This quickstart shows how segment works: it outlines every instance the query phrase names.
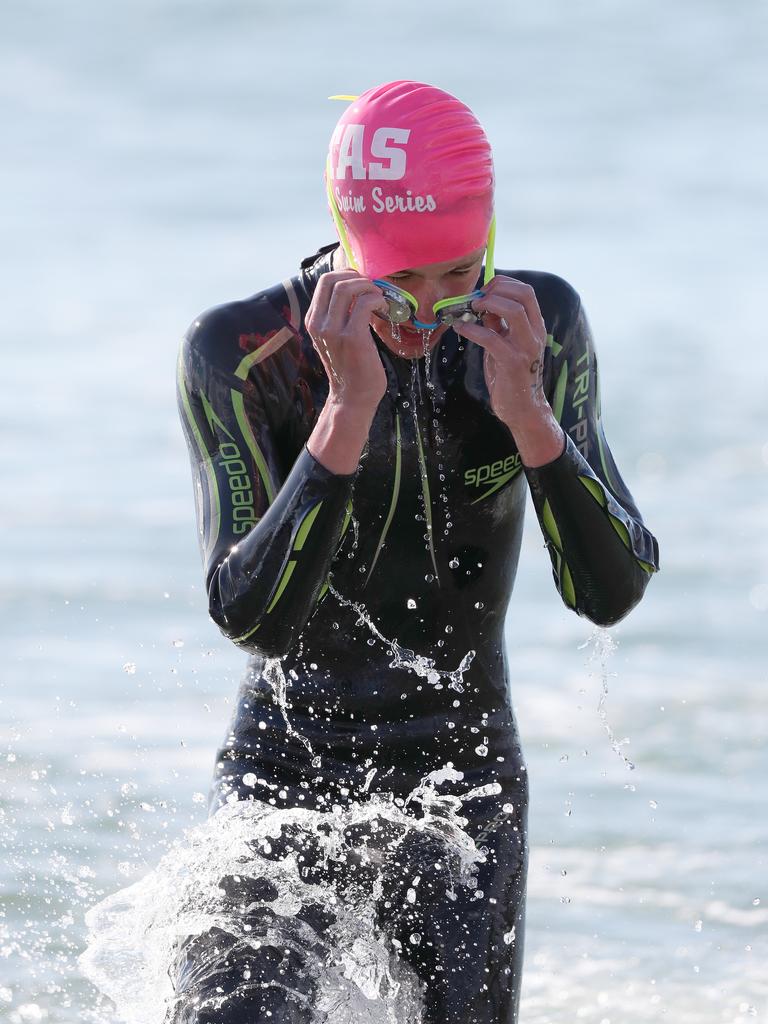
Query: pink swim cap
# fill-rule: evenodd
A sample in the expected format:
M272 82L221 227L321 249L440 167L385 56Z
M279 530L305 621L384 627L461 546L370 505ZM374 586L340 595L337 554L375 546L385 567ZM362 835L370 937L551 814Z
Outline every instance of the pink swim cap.
M457 259L486 244L493 216L494 173L490 145L482 127L470 109L453 96L433 86L410 81L395 81L372 88L352 102L340 119L331 139L326 175L331 208L342 244L359 271L373 279L421 265Z

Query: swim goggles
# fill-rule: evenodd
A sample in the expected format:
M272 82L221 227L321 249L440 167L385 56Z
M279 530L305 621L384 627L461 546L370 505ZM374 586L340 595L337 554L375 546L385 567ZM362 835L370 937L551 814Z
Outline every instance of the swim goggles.
M376 279L371 282L382 289L388 306L387 313L378 315L396 325L411 321L416 328L424 330L433 330L442 325L451 325L457 321L482 323L482 315L471 308L471 303L485 294L481 289L468 294L450 297L433 304L434 323L428 324L414 318L418 308L418 301L412 294L383 279ZM358 270L331 185L330 158L326 168L326 186L330 209L349 265L352 269ZM494 260L496 221L494 214L490 225L486 249L483 285L487 286L495 275Z
M392 323L398 325L411 321L416 328L432 330L443 325L449 326L458 321L482 323L482 314L472 309L471 303L485 294L482 290L476 290L466 295L450 297L433 304L434 322L424 323L415 318L419 303L412 294L383 279L374 279L372 283L382 289L388 307L387 312L375 314Z

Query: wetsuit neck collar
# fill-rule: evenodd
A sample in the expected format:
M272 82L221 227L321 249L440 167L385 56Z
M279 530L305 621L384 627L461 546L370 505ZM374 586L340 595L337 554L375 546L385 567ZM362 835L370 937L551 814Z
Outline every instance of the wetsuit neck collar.
M316 285L321 275L328 272L333 269L333 254L335 250L339 248L339 243L335 242L321 247L313 254L303 259L300 265L301 271Z

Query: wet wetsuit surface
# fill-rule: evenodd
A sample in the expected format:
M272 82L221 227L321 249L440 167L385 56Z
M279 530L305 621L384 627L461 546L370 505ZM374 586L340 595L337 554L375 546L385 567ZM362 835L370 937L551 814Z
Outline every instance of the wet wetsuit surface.
M252 298L215 308L193 323L181 350L178 381L180 408L191 456L210 611L223 633L251 655L232 727L218 758L213 807L236 795L270 801L274 805L325 809L381 791L405 798L429 772L451 764L464 778L442 789L458 794L494 782L498 791L463 803L467 833L487 852L476 890L459 889L452 899L442 898L439 881L420 887L417 900L382 899L382 932L402 944L402 954L423 984L422 1021L452 1024L509 1024L517 1019L522 958L526 847L527 778L511 705L503 628L520 548L526 492L530 489L560 594L567 605L598 624L613 624L635 606L658 563L657 548L617 470L600 426L597 370L590 332L578 295L560 277L532 271L498 272L529 283L535 289L548 332L544 374L545 392L567 438L563 454L544 468L522 467L513 437L490 409L481 349L448 331L425 359L400 359L375 339L389 381L356 475L334 476L313 459L304 447L328 393L328 379L303 324L319 276L331 269L330 246L303 263L300 275ZM300 1000L282 989L278 978L302 973L290 960L248 966L252 983L226 998L243 974L234 945L217 936L215 983L226 996L206 1011L198 944L188 949L179 971L177 1019L190 1022L313 1021L311 984ZM435 857L416 843L391 872L391 892L408 873L427 872ZM394 665L392 639L403 649L433 660L433 675ZM289 721L277 705L269 657L281 657ZM361 622L361 605L377 630Z

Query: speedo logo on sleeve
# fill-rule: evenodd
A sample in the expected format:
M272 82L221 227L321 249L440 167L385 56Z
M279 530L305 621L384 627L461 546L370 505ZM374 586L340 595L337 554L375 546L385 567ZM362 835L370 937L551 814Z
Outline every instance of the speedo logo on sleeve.
M493 493L515 476L521 468L521 462L519 453L513 453L502 459L483 465L465 470L464 481L466 487L477 489L487 484L487 489L480 494L475 500L479 500Z
M223 442L220 447L221 460L228 476L228 481L231 492L232 520L232 527L234 534L240 534L248 532L257 520L254 509L254 498L250 478L245 464L240 455L240 451L237 445L232 442Z

